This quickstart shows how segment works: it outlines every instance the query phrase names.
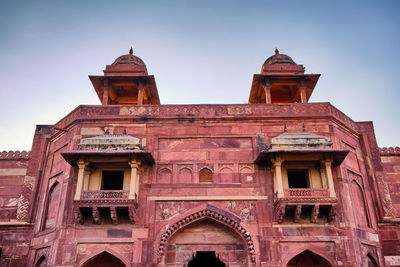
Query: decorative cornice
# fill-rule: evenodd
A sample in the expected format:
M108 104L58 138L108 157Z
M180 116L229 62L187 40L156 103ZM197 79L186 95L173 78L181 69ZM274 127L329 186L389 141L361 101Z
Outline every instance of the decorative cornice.
M16 150L18 151L2 151L0 154L0 160L6 160L25 159L29 159L29 156L30 152L28 151L22 150L24 151L20 151Z

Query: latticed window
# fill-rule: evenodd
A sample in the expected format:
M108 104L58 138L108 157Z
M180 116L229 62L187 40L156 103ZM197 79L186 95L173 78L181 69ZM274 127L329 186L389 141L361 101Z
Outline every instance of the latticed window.
M199 176L199 182L202 183L212 183L212 174L211 170L207 169L208 168L204 168L200 171Z

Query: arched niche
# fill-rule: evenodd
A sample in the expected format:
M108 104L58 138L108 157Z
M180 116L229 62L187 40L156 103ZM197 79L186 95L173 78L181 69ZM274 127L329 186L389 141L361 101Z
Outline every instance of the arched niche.
M178 183L185 184L191 184L192 182L192 172L189 168L185 167L184 167L180 169L178 173Z
M368 228L369 226L366 207L365 202L364 196L362 188L359 183L355 180L353 180L350 185L351 191L351 195L353 206L352 204L355 222L357 227L362 228Z
M286 265L288 267L331 267L333 266L327 259L320 255L308 249L301 252L290 259Z
M107 251L103 251L99 253L84 261L82 264L81 264L77 266L84 267L111 267L109 266L116 267L127 267L127 265L120 259L118 257Z
M55 181L48 191L47 199L45 207L44 219L43 230L54 228L56 224L56 220L59 207L59 203L61 190L60 189L61 187L58 181Z
M157 183L164 184L168 184L172 183L172 174L171 170L167 168L164 168L160 170L157 177Z
M234 181L233 176L233 172L231 168L227 167L223 167L220 171L220 183L233 183Z

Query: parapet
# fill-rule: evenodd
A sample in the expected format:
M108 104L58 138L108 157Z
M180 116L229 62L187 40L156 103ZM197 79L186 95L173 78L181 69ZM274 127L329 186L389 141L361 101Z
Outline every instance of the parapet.
M390 156L399 155L400 157L400 147L383 147L378 149L380 149L380 154L383 156Z
M29 156L30 152L28 151L22 151L16 150L18 151L2 151L0 154L0 160L5 160L22 159L29 159Z

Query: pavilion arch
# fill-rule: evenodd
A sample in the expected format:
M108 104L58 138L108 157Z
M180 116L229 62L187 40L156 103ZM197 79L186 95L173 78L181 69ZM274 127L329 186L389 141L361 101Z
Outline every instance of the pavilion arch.
M244 244L248 252L247 257L248 262L255 262L255 249L253 241L250 234L244 227L240 225L241 219L234 215L230 213L208 204L203 204L189 211L184 213L172 222L167 229L167 230L159 234L157 240L159 240L158 253L158 263L163 259L164 253L165 248L167 245L170 238L177 232L183 228L193 223L197 222L206 218L223 225L234 231L240 237Z
M101 255L102 253L106 253L112 256L117 259L123 263L125 267L129 267L130 265L130 261L114 250L108 247L106 247L101 249L100 249L93 252L88 255L79 262L76 266L79 267L86 267L87 262L88 263L97 256Z
M330 257L320 250L313 248L306 246L308 247L302 247L296 250L287 257L286 258L283 263L285 264L281 265L287 267L289 262L296 257L305 252L309 252L323 259L329 263L331 267L336 267L335 261L330 258Z

